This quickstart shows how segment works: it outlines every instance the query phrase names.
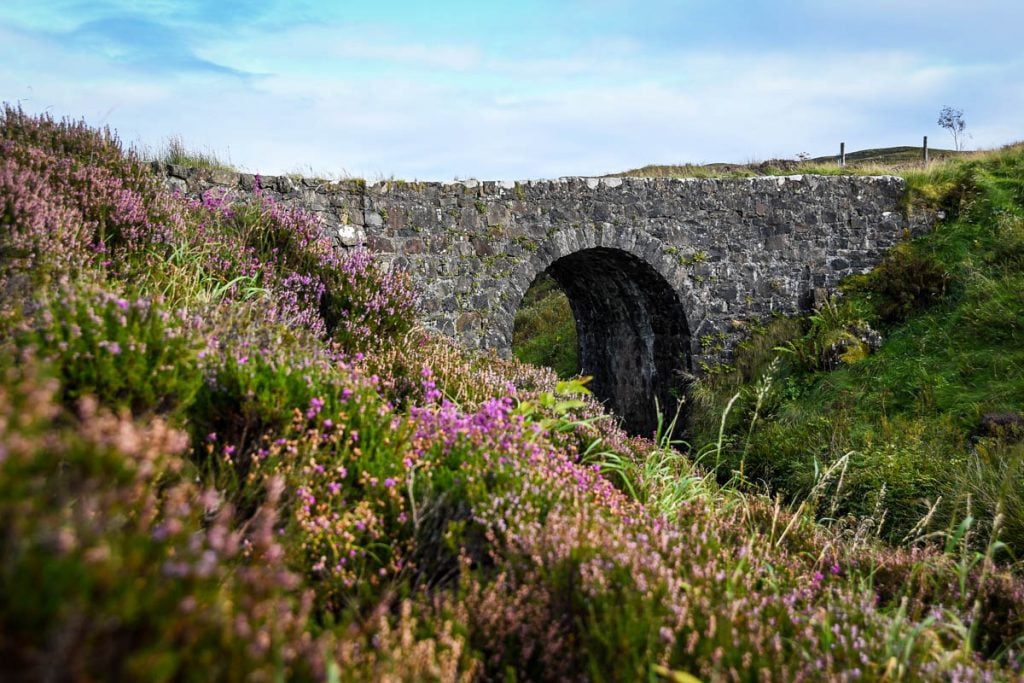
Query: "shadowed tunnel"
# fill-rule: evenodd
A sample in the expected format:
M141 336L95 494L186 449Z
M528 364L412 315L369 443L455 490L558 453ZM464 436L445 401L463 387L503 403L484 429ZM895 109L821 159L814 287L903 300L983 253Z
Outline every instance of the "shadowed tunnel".
M554 262L546 271L560 286L569 300L576 322L582 374L594 376L590 388L622 420L628 432L649 437L657 426L656 398L664 413L674 413L677 399L685 385L683 373L690 371L690 336L683 308L669 283L646 262L624 251L605 248L591 248L568 255Z

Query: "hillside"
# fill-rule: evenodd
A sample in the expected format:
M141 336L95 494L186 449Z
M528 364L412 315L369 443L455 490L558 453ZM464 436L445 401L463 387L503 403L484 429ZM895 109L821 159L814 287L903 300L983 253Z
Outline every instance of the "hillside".
M364 250L335 252L312 216L276 205L265 195L208 194L199 202L171 193L109 133L4 108L0 123L0 474L0 680L323 680L327 681L614 680L1015 680L1024 666L1018 642L1024 625L1024 580L998 558L998 542L966 542L964 534L925 536L903 545L885 544L868 517L833 523L814 512L832 478L791 504L750 489L741 478L720 486L720 461L735 455L733 440L685 453L666 424L655 441L627 437L588 395L583 381L557 382L552 372L468 351L417 330L415 288L404 273L383 268ZM993 263L1014 262L1011 240L992 241Z
M877 174L883 172L896 172L920 167L922 152L920 147L903 146L897 147L870 149L846 153L847 167L838 167L838 155L823 156L804 160L788 159L774 159L744 164L722 163L667 165L648 165L643 167L609 175L613 177L748 177L764 175L795 174L807 173L812 174ZM929 149L930 161L943 161L978 153L941 149Z
M820 482L820 471L841 462L844 493L829 514L862 517L878 506L888 508L886 536L893 540L954 527L967 517L987 527L1000 517L1000 537L1009 556L1020 558L1024 552L1024 487L1020 476L1024 462L1024 162L1024 144L910 173L909 211L927 206L947 216L932 232L897 247L875 271L846 281L839 296L804 320L774 320L755 330L739 351L734 367L722 368L695 387L692 436L697 442L718 436L724 408L737 396L725 423L724 460L744 477L797 500Z

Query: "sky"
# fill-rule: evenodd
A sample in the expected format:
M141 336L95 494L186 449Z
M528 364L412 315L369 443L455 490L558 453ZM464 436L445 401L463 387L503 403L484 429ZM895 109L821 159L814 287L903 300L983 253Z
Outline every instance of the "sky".
M749 162L836 153L841 140L849 150L919 143L928 134L931 147L951 147L953 139L936 124L939 110L947 104L964 110L969 148L989 148L1024 139L1024 52L1019 35L1024 19L1022 0L622 0L412 1L364 0L1 0L0 5L0 99L34 113L44 112L113 128L125 143L156 152L176 135L191 149L209 153L251 172L435 180L476 178L501 180L603 175L655 163Z

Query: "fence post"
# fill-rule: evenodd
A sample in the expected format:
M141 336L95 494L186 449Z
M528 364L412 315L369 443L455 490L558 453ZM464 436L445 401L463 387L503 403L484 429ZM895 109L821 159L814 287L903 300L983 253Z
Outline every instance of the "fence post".
M928 137L926 134L923 138L923 161L926 165L929 161L928 142Z
M845 167L846 163L845 142L841 142L840 145L839 166Z

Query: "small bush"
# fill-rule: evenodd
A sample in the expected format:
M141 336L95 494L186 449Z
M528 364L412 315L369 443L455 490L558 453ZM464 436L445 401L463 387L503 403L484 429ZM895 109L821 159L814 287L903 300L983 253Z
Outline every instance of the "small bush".
M119 141L108 132L93 131L82 123L56 122L46 117L36 119L6 105L0 119L0 145L4 159L0 177L5 185L5 205L0 224L18 238L14 247L22 252L28 249L34 258L61 261L78 259L77 268L95 259L104 266L123 267L122 259L145 249L163 249L181 226L180 206L163 191L142 162L123 153ZM46 216L58 211L64 225L55 226ZM54 245L56 254L49 254L43 245ZM0 238L0 256L7 247Z
M411 329L418 305L415 290L407 274L401 271L386 268L376 261L367 250L357 249L347 253L337 268L330 271L325 278L326 289L321 308L329 336L343 348L352 352L381 348Z
M73 415L55 403L56 383L41 379L30 364L6 372L0 383L0 581L5 588L0 593L0 677L11 680L60 678L154 680L237 680L256 675L285 678L323 676L322 647L305 633L310 611L294 576L285 566L275 532L280 486L270 492L267 504L244 530L233 528L231 510L214 491L203 491L182 476L187 438L158 418L142 424L97 408L93 399L83 399Z
M65 404L72 407L83 397L92 396L111 409L127 408L136 416L147 413L178 414L188 407L202 380L197 363L198 341L159 302L122 297L99 288L87 287L82 289L64 289L36 314L29 330L22 333L19 345L37 353L51 363L60 381Z
M902 245L891 250L882 263L867 275L861 277L852 287L867 293L880 319L887 323L892 324L902 321L939 301L946 292L950 278L944 266L936 259L925 253L919 248Z
M416 292L407 274L383 267L365 248L338 253L325 235L318 219L311 213L276 203L271 196L258 190L255 195L238 197L230 193L207 193L201 205L193 208L201 217L204 213L212 218L213 226L202 229L192 237L206 276L228 288L240 281L267 291L266 303L272 318L287 324L301 325L318 335L326 335L350 353L385 345L410 329L417 307Z
M351 372L344 358L326 347L307 330L291 328L266 318L266 308L258 301L223 304L206 312L201 323L207 334L207 346L199 353L203 380L188 414L190 426L198 452L203 452L209 434L216 434L221 444L233 444L246 457L259 446L263 436L279 436L291 423L294 410L305 411L314 398L325 399L327 409L334 410L342 399L342 394L364 383L357 373Z

